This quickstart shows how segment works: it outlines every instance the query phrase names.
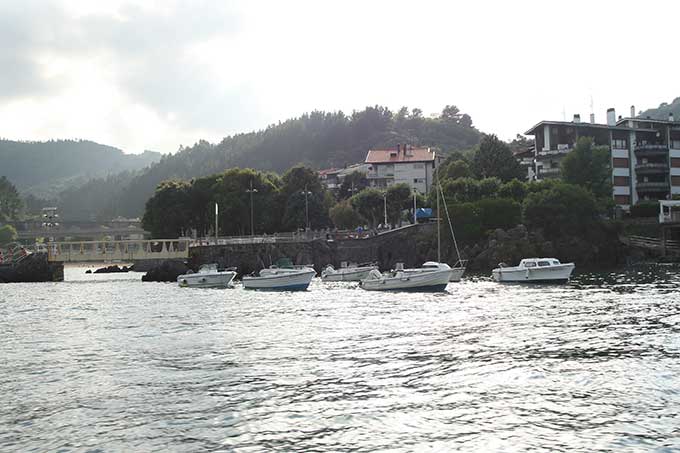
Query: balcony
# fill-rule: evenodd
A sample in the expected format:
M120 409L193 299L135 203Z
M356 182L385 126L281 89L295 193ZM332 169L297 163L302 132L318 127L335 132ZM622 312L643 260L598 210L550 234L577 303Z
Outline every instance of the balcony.
M573 148L567 148L563 147L558 149L544 150L539 151L537 154L538 157L559 156L568 154L572 149Z
M560 168L558 167L555 167L551 168L540 168L539 171L539 177L544 177L542 176L549 177L554 177L559 176L560 172Z
M664 163L640 163L635 166L636 174L664 174L668 173L668 168L669 170L668 164Z
M668 181L660 181L655 182L639 182L635 185L638 192L661 192L669 190L669 186Z
M636 155L643 156L662 156L668 154L668 146L664 144L639 144L635 146L635 151Z

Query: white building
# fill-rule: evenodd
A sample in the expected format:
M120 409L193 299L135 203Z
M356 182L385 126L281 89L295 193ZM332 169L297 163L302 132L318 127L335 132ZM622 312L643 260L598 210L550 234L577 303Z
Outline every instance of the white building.
M404 183L422 193L427 193L432 185L434 171L444 159L429 148L414 148L403 145L397 145L397 149L369 150L365 162L370 165L367 176L371 187L384 188L394 184Z

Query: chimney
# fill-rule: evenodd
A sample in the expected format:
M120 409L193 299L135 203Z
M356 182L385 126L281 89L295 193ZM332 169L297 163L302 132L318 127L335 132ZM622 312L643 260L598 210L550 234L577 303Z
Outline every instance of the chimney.
M614 108L610 108L608 109L607 110L607 124L610 126L614 126L616 123L616 115L615 110Z
M635 118L636 114L635 113L635 106L633 105L631 105L630 110L630 116L631 118Z
M668 121L670 122L674 122L674 116L673 112L669 112L668 117Z
M576 123L580 123L580 114L574 114L573 118L573 122Z
M595 124L595 115L596 114L592 113L590 115L590 122L591 124Z

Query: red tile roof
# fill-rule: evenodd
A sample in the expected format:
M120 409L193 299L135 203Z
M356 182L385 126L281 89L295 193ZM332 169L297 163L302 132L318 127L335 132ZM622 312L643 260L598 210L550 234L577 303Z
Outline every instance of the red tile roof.
M369 150L365 162L370 164L377 163L406 162L424 162L433 161L435 158L435 153L428 148L409 149L405 152L403 148L399 151L396 149L374 150Z

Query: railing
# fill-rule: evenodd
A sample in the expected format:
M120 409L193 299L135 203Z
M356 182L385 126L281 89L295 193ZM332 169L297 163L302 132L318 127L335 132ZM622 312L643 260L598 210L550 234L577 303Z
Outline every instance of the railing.
M159 239L157 240L100 241L60 242L53 242L36 245L38 252L42 249L47 252L49 261L70 262L80 262L129 261L151 259L173 259L188 258L190 242L186 239Z
M542 150L537 153L538 156L551 156L567 154L574 148L563 148L561 149Z
M657 191L668 190L669 186L668 182L666 181L664 182L638 182L636 185L637 190L642 191Z
M668 151L668 145L664 144L636 144L635 146L635 150L636 152L641 151Z
M539 173L539 175L558 175L560 172L560 168L540 168Z
M622 241L627 244L634 247L649 249L664 249L664 244L662 239L642 236L630 236L626 237L621 237ZM665 250L680 251L680 241L672 240L667 240L665 243Z
M19 243L15 242L0 246L0 264L17 264L24 260L26 257L33 253L33 252L30 248L26 247Z
M680 211L671 211L670 214L666 213L660 214L659 217L659 223L680 223Z
M640 163L635 166L635 170L639 173L666 173L668 170L668 164L664 163Z

